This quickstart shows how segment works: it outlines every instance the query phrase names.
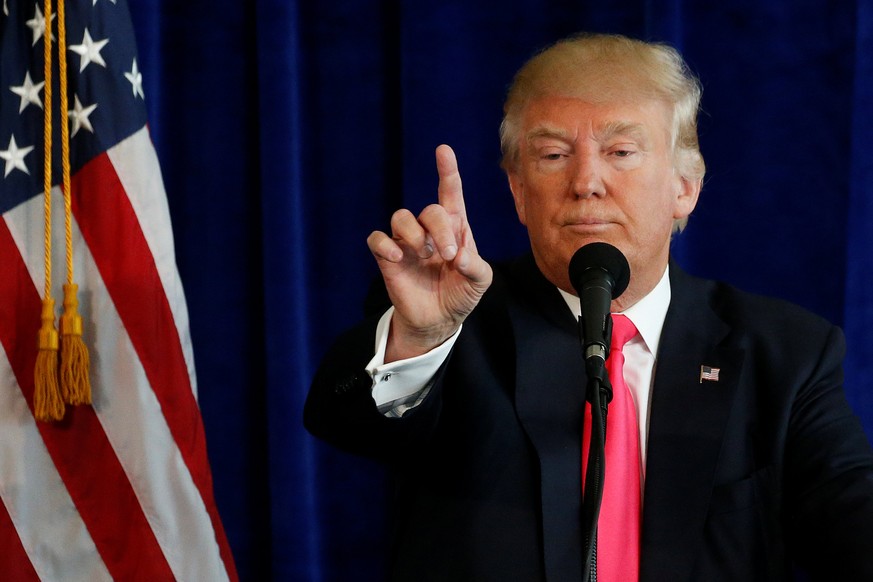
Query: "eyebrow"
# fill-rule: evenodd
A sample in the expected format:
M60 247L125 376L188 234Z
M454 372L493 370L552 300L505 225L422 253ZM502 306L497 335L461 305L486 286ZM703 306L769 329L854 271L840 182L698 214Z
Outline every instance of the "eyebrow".
M600 142L619 136L627 137L636 140L642 148L648 149L651 144L651 140L643 124L637 122L623 121L611 121L595 131L595 139ZM551 126L544 125L536 127L526 134L526 141L529 145L536 138L554 138L570 142L572 138L569 132L564 129Z
M605 141L617 136L621 136L631 138L637 141L642 148L647 149L650 145L651 139L643 124L635 122L618 121L608 123L603 127L596 131L596 138L600 141Z
M526 134L526 141L529 143L538 138L555 138L566 141L572 141L569 132L563 129L549 126L538 126Z

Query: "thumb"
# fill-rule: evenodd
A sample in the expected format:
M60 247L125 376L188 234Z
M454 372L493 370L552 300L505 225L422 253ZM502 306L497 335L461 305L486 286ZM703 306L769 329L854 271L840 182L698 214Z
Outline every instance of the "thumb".
M493 277L493 272L489 263L482 258L479 254L467 247L461 247L453 262L456 270L469 280L474 286L481 287L485 287L489 286Z

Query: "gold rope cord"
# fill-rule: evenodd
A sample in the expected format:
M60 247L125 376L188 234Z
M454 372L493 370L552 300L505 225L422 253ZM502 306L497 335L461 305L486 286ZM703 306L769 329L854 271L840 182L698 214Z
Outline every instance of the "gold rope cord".
M45 29L43 34L44 46L44 74L45 78L44 103L44 168L45 282L41 318L42 324L38 334L38 352L35 366L34 403L34 415L37 420L48 421L63 419L65 407L60 394L57 369L59 337L54 322L54 301L51 295L52 280L51 263L51 199L52 177L52 70L51 31L52 11L51 0L44 0Z

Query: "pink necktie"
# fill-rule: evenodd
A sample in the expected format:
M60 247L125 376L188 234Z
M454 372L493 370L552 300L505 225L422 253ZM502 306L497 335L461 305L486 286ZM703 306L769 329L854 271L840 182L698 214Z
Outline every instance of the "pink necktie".
M606 366L613 390L613 398L608 408L605 449L606 467L603 495L598 523L597 550L597 582L637 582L639 575L641 489L640 484L640 450L638 421L634 404L622 372L624 361L622 350L626 342L636 335L637 331L633 323L623 315L613 315L613 331L609 355ZM590 438L591 417L589 406L586 402L582 455L582 469L583 491Z

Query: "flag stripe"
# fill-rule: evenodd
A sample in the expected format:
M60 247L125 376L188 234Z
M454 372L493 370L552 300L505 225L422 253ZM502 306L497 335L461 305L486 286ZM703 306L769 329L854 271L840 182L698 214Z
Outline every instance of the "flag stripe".
M181 346L189 374L189 383L196 399L197 394L193 352L190 340L188 314L181 282L176 264L172 226L158 158L146 126L106 151L137 217L139 225L156 264L158 272L179 336L183 339Z
M4 573L4 582L39 582L39 578L23 548L22 544L4 504L0 502L0 548L4 548L0 556L0 570Z
M0 450L0 463L2 467L0 471L0 549L0 572L3 572L4 580L11 582L39 582L39 578L23 547L22 542L7 509L10 496L6 485L7 469L7 452L8 442L4 431L0 436L3 440L3 444ZM0 349L0 378L3 386L13 387L14 381L7 378L12 375L4 352ZM0 220L0 241L2 241L5 221ZM6 256L1 250L0 256Z
M125 580L148 576L155 580L170 580L172 575L127 478L102 429L92 407L73 407L62 424L38 423L37 427L59 473L112 577ZM4 344L17 342L10 363L29 407L33 411L34 369L37 351L35 342L28 341L27 337L34 337L35 329L30 323L21 323ZM19 278L15 289L2 289L0 296L15 298L11 301L3 301L0 310L6 311L17 304L18 314L4 313L3 320L25 322L39 321L40 299L35 286L27 291ZM41 201L36 198L21 206L35 205ZM18 251L36 250L32 248L18 248Z
M223 569L233 578L233 562L212 495L212 483L206 455L205 436L197 404L190 383L189 372L180 343L178 331L151 252L139 227L139 222L125 191L107 155L100 155L84 166L73 181L73 212L121 320L157 399L170 432L173 436L212 523L213 540L201 540L200 552L214 552L217 546ZM99 183L101 204L82 204L82 200ZM189 539L185 542L190 546L198 540ZM201 561L209 557L203 553Z
M97 550L44 445L4 352L0 349L0 375L3 379L3 385L11 389L0 392L0 422L2 422L0 454L0 492L4 518L0 515L0 546L3 550L0 560L0 569L4 574L3 580L23 578L30 570L34 577L50 580L85 580L89 582L110 581L110 576ZM40 496L32 495L35 483L40 487Z

